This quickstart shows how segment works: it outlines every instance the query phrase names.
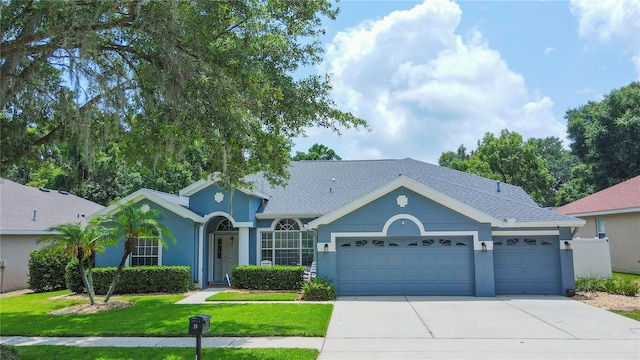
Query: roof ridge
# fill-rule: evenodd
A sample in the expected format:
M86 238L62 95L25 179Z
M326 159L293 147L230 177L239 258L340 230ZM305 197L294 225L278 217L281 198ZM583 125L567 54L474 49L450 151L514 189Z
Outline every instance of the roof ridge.
M433 180L445 182L454 185L458 186L465 189L474 191L495 197L503 200L507 200L513 203L525 205L529 206L534 207L532 204L519 201L506 197L497 196L495 192L491 192L480 189L474 188L455 182L445 179L437 177L427 173L426 176ZM483 180L493 180L479 175L466 172L459 170L446 167L438 165L428 163L413 159L407 158L409 160L418 161L422 163L430 166L437 167L446 171L450 171L455 172ZM528 195L521 186L511 184L497 180L494 181L513 187L520 189ZM541 208L539 205L535 208Z

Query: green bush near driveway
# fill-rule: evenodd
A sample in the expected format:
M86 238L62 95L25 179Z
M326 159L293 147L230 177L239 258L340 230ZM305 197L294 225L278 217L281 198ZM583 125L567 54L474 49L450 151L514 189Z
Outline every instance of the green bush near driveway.
M183 299L184 295L142 296L131 296L111 299L113 301L132 300L136 305L111 311L77 315L50 315L50 311L85 302L87 300L56 299L51 296L67 294L68 290L54 293L29 294L11 297L0 298L0 307L2 311L2 320L0 324L0 333L4 336L180 336L188 336L188 319L194 315L203 314L211 315L211 333L207 336L325 336L333 307L333 304L306 304L298 302L289 304L215 304L177 305L176 301Z
M324 279L318 278L312 278L309 282L305 282L303 286L303 299L306 301L322 301L335 300L336 297L335 286L328 281Z
M300 290L303 280L303 275L305 268L301 266L266 266L246 265L244 266L237 266L232 269L231 276L231 284L234 288L241 289L268 290Z
M634 281L631 277L625 276L617 276L615 273L612 279L604 279L593 276L589 277L580 277L576 279L576 290L590 292L601 291L613 294L618 294L628 296L635 296L640 290L640 284Z
M127 360L131 359L142 360L155 360L162 359L181 360L192 359L196 356L194 348L150 348L138 347L128 348L106 347L85 347L53 346L22 346L18 347L0 346L1 359L13 359L26 360L57 359L92 360L96 359L107 360ZM255 348L202 348L202 359L230 359L247 360L252 359L275 360L309 360L316 359L319 352L315 349ZM9 357L14 355L17 357Z

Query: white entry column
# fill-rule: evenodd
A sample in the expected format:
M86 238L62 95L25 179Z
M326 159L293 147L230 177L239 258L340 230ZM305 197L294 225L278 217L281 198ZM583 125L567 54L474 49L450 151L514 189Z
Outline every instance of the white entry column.
M249 227L239 227L239 232L238 237L239 235L238 250L238 265L249 265Z

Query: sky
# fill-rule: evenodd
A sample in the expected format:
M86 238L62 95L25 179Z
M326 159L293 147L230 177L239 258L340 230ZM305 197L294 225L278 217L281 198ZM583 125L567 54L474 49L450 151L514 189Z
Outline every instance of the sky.
M538 1L461 1L437 0L415 1L388 1L342 0L338 5L340 12L336 21L325 21L326 36L322 39L325 50L323 61L314 71L332 76L332 98L341 110L350 112L368 122L369 130L341 129L341 136L327 129L309 128L306 137L296 138L293 150L305 152L315 143L325 144L345 160L413 158L435 164L444 151L455 151L462 143L470 151L487 132L498 134L503 129L517 132L525 138L559 137L567 148L565 113L569 110L601 99L610 92L640 79L640 0Z

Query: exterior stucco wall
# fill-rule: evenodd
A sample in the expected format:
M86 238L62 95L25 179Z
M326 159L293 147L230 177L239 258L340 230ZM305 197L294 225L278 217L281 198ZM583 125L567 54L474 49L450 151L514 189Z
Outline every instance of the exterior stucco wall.
M605 219L606 236L609 238L609 244L611 255L612 271L640 274L640 213L629 213L605 215L582 217L587 223L576 233L575 237L586 238L592 238L597 237L596 219Z
M235 190L232 196L229 195L229 191L222 189L215 185L203 189L189 197L189 209L201 215L206 215L215 212L221 212L229 214L235 222L248 222L255 223L255 213L260 205L261 199L248 195L241 191ZM215 200L215 195L220 192L223 196L221 203ZM228 205L231 198L231 207Z
M196 265L198 260L197 253L198 249L197 234L197 226L192 220L184 218L158 206L155 203L143 200L138 205L148 204L151 208L159 210L162 214L158 221L170 229L176 241L175 244L166 238L167 247L162 249L162 265L169 266L173 265L190 266L195 277ZM122 239L119 239L119 246L107 247L104 253L98 255L96 261L96 267L118 266L120 260L124 251L122 243Z
M24 289L28 288L27 282L29 270L28 271L29 253L32 251L46 246L42 244L37 244L37 241L44 235L0 235L0 258L5 260L5 266L1 271L1 278L0 291L5 292Z
M426 232L453 232L466 231L477 232L479 241L491 240L491 225L479 222L405 188L399 188L330 223L318 226L317 237L318 244L331 243L333 233L381 233L386 223L396 215L400 217L388 226L385 236L401 238L420 235L422 229L408 217L413 217L419 221ZM474 252L476 279L480 279L475 284L477 296L494 296L495 292L493 280L493 264L491 254ZM318 276L335 283L337 279L337 254L334 250L327 253L318 250L317 257ZM402 195L406 196L408 200L406 206L402 207L397 203L397 198Z

